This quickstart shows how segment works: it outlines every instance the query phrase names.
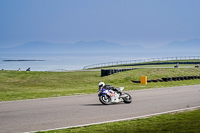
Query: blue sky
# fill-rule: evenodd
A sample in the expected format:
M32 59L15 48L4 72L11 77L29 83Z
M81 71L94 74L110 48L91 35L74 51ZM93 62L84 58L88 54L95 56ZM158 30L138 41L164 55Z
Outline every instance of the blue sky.
M140 45L144 47L157 47L168 44L173 41L183 41L195 38L200 38L200 0L0 0L0 48L17 46L32 41L42 41L56 43L74 43L80 41L92 41L103 40L118 43L122 45Z

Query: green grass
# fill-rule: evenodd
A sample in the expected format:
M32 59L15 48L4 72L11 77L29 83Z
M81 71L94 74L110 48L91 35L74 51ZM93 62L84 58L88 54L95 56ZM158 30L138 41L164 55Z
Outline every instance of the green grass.
M95 125L83 127L73 128L58 130L57 130L42 132L37 132L40 133L90 133L139 133L188 133L199 133L200 131L200 110L196 110L192 111L187 111L179 113L171 114L166 114L155 116L149 118L133 120L125 121Z
M1 71L0 74L0 101L20 100L25 99L31 99L49 97L65 96L69 95L86 94L94 93L96 90L96 85L98 81L97 81L99 77L99 72L30 72L20 71L22 72L14 71Z
M116 87L125 86L125 91L129 90L133 90L153 88L157 88L178 86L193 85L200 84L200 79L169 82L148 83L147 85L143 85L136 83L132 83L131 80L140 80L140 76L147 76L148 79L158 79L163 77L180 76L185 76L200 75L200 68L181 68L176 69L170 68L165 69L161 68L151 68L147 69L143 68L145 69L140 69L123 72L104 77L100 77L101 73L100 71L84 71L62 72L32 72L20 71L22 72L16 71L0 71L0 101L7 101L18 100L31 99L51 97L67 96L72 95L88 94L97 93L98 89L98 83L102 81L106 83L106 84L110 84Z

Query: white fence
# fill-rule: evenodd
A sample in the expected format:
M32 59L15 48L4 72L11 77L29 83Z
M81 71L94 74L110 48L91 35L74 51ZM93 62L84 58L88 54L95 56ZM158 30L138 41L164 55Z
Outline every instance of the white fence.
M131 60L124 61L110 62L102 63L89 65L84 67L83 69L87 69L94 68L103 67L117 65L129 64L140 63L155 61L167 61L171 60L169 61L174 60L174 61L177 60L183 60L196 59L200 59L200 56L181 56L177 57L171 57L155 58L147 59Z

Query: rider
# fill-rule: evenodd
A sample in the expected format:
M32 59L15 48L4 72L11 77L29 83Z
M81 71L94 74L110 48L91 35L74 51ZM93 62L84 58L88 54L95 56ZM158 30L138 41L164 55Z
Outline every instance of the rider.
M112 90L120 94L121 96L122 92L121 91L111 85L107 84L106 86L104 82L100 82L99 85L99 92L102 88L105 89Z

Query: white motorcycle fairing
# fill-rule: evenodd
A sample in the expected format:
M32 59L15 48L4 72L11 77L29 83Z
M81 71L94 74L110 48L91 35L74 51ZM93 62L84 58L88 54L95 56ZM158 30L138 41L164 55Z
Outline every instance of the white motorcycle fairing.
M100 90L99 88L99 94L98 94L100 102L103 104L107 105L113 103L118 103L123 101L125 103L131 103L132 101L132 99L130 95L126 93L121 93L121 95L115 91L111 90L111 89L109 90L101 88ZM117 91L123 92L121 91L125 88L123 87L121 87L117 89L119 90Z

